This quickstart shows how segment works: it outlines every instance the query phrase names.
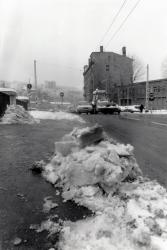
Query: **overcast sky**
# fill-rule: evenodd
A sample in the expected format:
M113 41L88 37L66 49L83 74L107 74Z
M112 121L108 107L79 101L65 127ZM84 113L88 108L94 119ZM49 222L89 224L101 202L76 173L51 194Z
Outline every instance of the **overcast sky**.
M33 60L37 59L37 73L39 82L46 80L55 80L58 85L65 85L82 88L83 84L83 66L87 63L90 52L99 50L100 42L112 21L115 15L125 0L0 0L0 80L13 80L26 81L30 78L33 84ZM149 64L150 68L150 79L162 78L161 69L161 63L167 55L167 0L161 0L157 1L149 0L141 0L134 11L129 17L122 28L110 43L109 42L112 37L135 4L138 0L128 0L114 24L101 43L103 44L106 51L112 51L120 54L122 46L127 46L127 54L132 55L136 55L142 60L144 65Z

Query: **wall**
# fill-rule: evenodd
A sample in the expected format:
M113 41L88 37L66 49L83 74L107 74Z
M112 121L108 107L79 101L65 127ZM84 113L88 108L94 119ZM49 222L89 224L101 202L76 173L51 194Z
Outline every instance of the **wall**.
M91 102L93 97L94 81L94 77L93 70L94 70L92 66L90 66L87 70L85 75L84 76L84 97L87 101Z
M16 96L14 95L10 95L10 105L13 105L14 104L15 106L16 102Z
M1 93L0 91L0 117L3 115L7 107L7 105L11 104L10 103L10 99L9 95L8 95L4 93Z
M129 58L112 52L93 52L90 56L89 64L88 67L84 67L85 69L84 74L83 72L84 78L84 91L85 99L90 101L92 97L92 93L96 88L106 90L106 92L110 95L112 95L112 90L113 86L119 86L128 85L132 83L132 77L133 73L132 66L132 59Z
M124 86L116 87L112 89L112 100L121 105L130 105L141 104L145 105L146 99L146 82L140 82L128 86ZM153 92L155 97L154 101L149 101L149 108L156 109L154 110L163 109L167 109L167 79L157 79L159 80L149 81L149 92Z
M96 53L96 52L91 54L91 57L94 63L96 83L94 84L98 85L98 82L101 82L103 86L103 89L105 89L109 90L111 86L117 85L115 86L128 85L132 82L132 74L133 76L132 69L132 61L130 58L111 52L110 52Z

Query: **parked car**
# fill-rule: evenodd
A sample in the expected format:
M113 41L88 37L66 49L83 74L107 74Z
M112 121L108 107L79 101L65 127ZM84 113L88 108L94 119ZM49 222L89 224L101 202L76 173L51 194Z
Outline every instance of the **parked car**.
M80 101L76 109L76 110L78 114L84 113L89 114L89 113L92 114L93 112L93 108L91 103L90 105L90 103L85 101L81 101L81 103Z
M140 105L130 105L128 106L120 106L121 111L124 112L128 112L132 113L136 112L140 112Z

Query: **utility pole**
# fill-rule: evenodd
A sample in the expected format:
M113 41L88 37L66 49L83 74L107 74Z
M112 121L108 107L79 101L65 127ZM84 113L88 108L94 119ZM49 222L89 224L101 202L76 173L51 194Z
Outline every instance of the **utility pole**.
M36 107L38 103L37 92L37 79L36 66L36 60L34 60L34 78L35 92L35 97Z
M149 66L147 63L147 73L146 86L146 90L145 103L145 108L148 109L148 108L149 104L148 106L149 101L148 97L149 98L148 96L149 92Z
M35 90L37 90L37 79L36 66L36 60L34 60L34 78Z

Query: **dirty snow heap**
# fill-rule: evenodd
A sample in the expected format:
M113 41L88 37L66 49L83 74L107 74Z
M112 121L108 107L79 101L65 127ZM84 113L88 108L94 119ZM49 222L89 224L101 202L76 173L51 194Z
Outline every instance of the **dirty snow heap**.
M130 145L125 145L117 143L105 136L102 127L96 126L91 128L79 129L74 129L71 134L64 136L61 142L55 142L55 154L50 163L43 167L43 176L56 187L62 187L62 195L65 200L73 200L77 203L90 209L94 212L94 216L75 222L64 222L61 232L60 242L58 248L64 250L112 250L161 250L167 250L167 191L155 181L144 178L133 154L133 147Z
M25 110L22 106L18 105L11 105L10 107L9 105L4 115L1 120L3 124L32 124L40 122L38 120L33 118L34 117L30 115L28 111Z

